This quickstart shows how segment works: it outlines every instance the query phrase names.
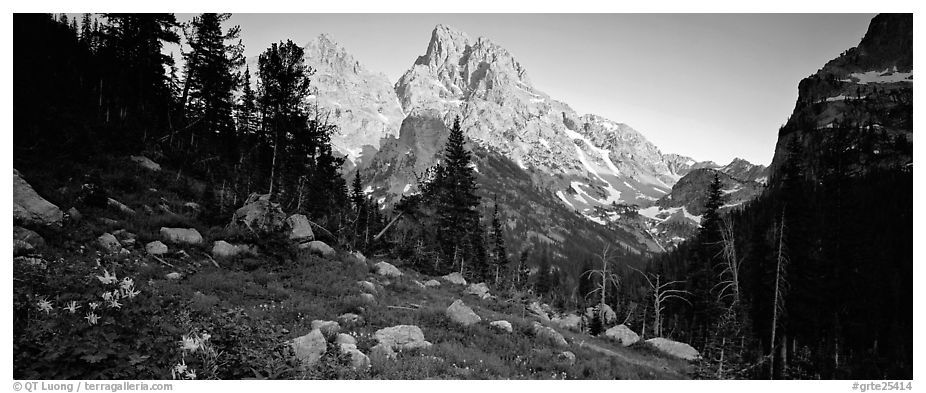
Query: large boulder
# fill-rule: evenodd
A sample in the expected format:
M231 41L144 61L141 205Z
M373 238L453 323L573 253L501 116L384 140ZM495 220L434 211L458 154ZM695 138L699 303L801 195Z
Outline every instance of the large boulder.
M130 156L130 159L139 165L144 168L152 171L157 172L161 170L161 166L159 164L144 156Z
M339 316L338 319L339 325L342 325L346 327L354 327L361 326L365 324L364 318L358 314L352 313L346 313Z
M481 299L485 299L490 297L489 290L488 286L484 283L480 283L476 284L470 284L464 293L475 296Z
M114 253L118 252L122 250L122 246L118 239L113 235L109 233L105 233L98 237L97 241L100 247L106 251L110 253Z
M314 240L314 234L311 227L311 223L305 215L299 214L293 214L287 218L285 222L289 239L298 243L302 243Z
M425 349L429 348L432 344L424 339L424 335L422 331L418 326L412 325L399 325L391 327L385 328L379 330L374 333L374 338L381 344L393 350L406 350Z
M465 305L463 301L458 299L453 302L445 311L446 314L451 320L464 326L469 326L477 323L482 320L471 308Z
M251 246L243 245L236 245L228 243L223 240L215 241L212 250L213 257L218 258L228 258L243 255L253 255L257 253Z
M160 241L152 241L145 245L146 252L150 255L159 255L166 254L169 250L165 244Z
M51 226L60 226L65 214L55 205L49 202L37 194L33 188L26 181L20 177L19 171L13 168L13 221L27 224Z
M313 320L311 323L311 327L313 330L317 330L321 331L324 336L329 339L333 339L340 331L340 326L337 322L333 321L319 320Z
M505 320L498 320L490 323L490 326L498 330L508 332L506 333L511 333L513 332L513 328L511 323Z
M543 309L539 303L535 301L528 305L528 310L533 314L538 317L542 320L547 321L551 321L548 315Z
M172 228L162 227L160 230L161 239L169 243L181 244L198 245L203 242L203 237L195 228Z
M278 204L270 201L270 194L261 195L254 193L249 196L244 205L235 212L229 227L240 231L261 234L273 233L282 230L287 217Z
M563 365L568 366L572 366L575 364L576 358L575 354L570 351L565 351L557 355L557 362Z
M617 342L626 347L630 346L638 342L640 339L639 335L626 326L622 324L610 328L605 331L604 334L607 338Z
M540 341L563 347L568 347L568 344L565 339L560 333L549 327L544 326L538 322L533 322L532 329L535 337Z
M45 243L44 239L37 233L31 230L25 228L14 226L13 231L14 256L24 255L34 251L37 249L44 247Z
M307 243L304 243L299 246L301 249L305 249L314 254L319 255L323 257L328 258L334 257L336 253L334 249L323 242L315 240Z
M426 285L424 286L429 288L432 287L438 287L440 286L440 282L436 280L432 279L426 281L422 284Z
M402 276L402 272L397 268L393 265L386 262L377 262L373 267L377 274L388 277L397 277Z
M364 280L362 281L358 281L357 283L360 287L363 292L375 294L377 292L375 284L369 281Z
M599 304L594 307L590 307L586 309L586 317L591 320L595 314L599 313L599 310L603 310L603 315L602 322L606 324L614 324L617 320L617 316L611 307L606 304Z
M443 279L453 284L460 285L465 285L468 283L467 282L463 276L458 272L454 272L444 276L442 276Z
M335 343L338 347L345 345L352 345L356 347L357 342L355 338L348 334L343 333L339 333L335 339Z
M659 337L646 340L646 342L662 352L666 354L686 360L692 361L700 358L700 354L694 348L687 344L671 340L664 338Z
M578 315L572 314L568 314L568 315L556 317L551 320L555 324L564 329L578 332L581 331L581 325L582 319Z
M296 338L291 341L291 345L297 358L305 364L310 366L316 364L327 349L327 342L323 334L318 330L312 330L309 334Z
M360 370L368 368L371 366L370 358L358 349L355 344L344 344L339 347L340 352L348 356L350 360L352 368Z

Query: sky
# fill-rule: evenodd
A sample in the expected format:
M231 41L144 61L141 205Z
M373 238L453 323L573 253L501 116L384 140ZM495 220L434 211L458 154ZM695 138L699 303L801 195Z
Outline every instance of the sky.
M826 62L859 43L873 14L236 14L226 23L240 25L246 56L256 56L273 42L289 39L301 45L322 33L328 33L369 70L386 74L393 83L425 52L434 26L444 24L465 32L472 38L482 36L502 45L525 67L534 87L573 107L580 114L592 113L632 126L663 151L726 164L735 157L766 165L772 160L778 130L794 109L799 81L822 67ZM179 21L189 20L190 14L177 14Z

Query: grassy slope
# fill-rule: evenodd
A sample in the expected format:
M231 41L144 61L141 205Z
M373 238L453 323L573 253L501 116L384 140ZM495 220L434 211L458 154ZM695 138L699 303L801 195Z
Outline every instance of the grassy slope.
M212 313L239 310L250 316L249 320L270 324L290 338L308 333L313 319L336 320L341 313L352 312L364 316L365 324L341 330L357 336L359 349L366 353L376 343L372 334L380 328L402 324L418 325L433 345L429 350L400 354L397 362L374 359L371 370L354 372L330 351L317 367L302 370L296 377L414 379L430 378L473 379L519 378L640 379L685 378L686 362L662 356L642 344L626 349L602 339L558 329L569 341L569 348L554 348L534 338L530 328L533 321L519 300L482 300L462 294L465 288L442 281L441 287L421 289L411 281L430 279L402 266L402 261L389 261L404 271L405 276L390 280L374 276L369 265L380 260L373 258L364 263L343 253L331 259L290 251L280 258L276 250L265 249L263 257L220 260L221 269L213 266L206 255L213 241L225 238L221 228L204 225L183 203L197 200L196 183L168 171L152 174L127 161L118 160L99 163L101 178L112 196L138 211L134 217L123 217L109 208L82 208L84 220L56 232L42 231L49 245L43 252L48 260L63 258L65 263L91 263L80 249L96 250L95 238L104 232L124 228L139 236L129 255L103 258L119 265L123 274L133 274L144 292L172 294L186 300L192 309ZM144 244L157 239L160 226L197 227L207 240L203 245L182 247L190 257L175 254L164 258L176 268L168 267L145 255ZM81 179L64 173L48 174L36 169L22 173L38 192L64 209L70 208ZM447 306L461 297L484 321L468 328L456 325L443 314ZM375 304L364 304L357 280L371 280L378 286ZM488 322L505 319L514 325L514 333L501 333L489 327ZM145 214L142 205L154 206L163 201L177 214L157 213ZM564 349L576 354L576 363L570 366L556 359ZM174 270L185 274L181 281L165 280L163 275ZM115 226L97 222L100 216L119 220ZM82 173L90 168L74 167L67 171ZM212 336L222 339L223 331L211 331Z

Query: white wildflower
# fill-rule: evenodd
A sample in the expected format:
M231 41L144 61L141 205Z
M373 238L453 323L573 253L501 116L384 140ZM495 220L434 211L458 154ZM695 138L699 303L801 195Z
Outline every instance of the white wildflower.
M95 313L91 312L90 312L83 318L87 319L90 325L94 325L98 322L99 318Z
M66 307L65 308L70 314L74 314L81 306L78 305L76 301L70 301Z
M40 311L44 311L47 315L53 308L52 303L45 298L44 297L37 302L37 307L38 307Z
M101 283L106 284L110 284L114 283L118 281L117 277L113 274L109 274L108 270L104 269L104 275L102 276L97 276L97 278Z

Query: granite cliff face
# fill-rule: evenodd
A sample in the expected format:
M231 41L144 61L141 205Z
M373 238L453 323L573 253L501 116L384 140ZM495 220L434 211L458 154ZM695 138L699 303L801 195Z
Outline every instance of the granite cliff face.
M867 32L857 47L849 49L815 73L800 82L795 108L786 125L781 128L773 160L770 167L773 181L784 163L790 160L802 167L805 175L811 179L818 179L834 169L827 157L840 156L841 171L861 173L870 168L912 165L913 103L913 66L912 61L913 19L911 14L880 14L873 18Z
M317 91L310 99L309 105L316 104L321 115L328 116L328 122L338 125L340 131L332 137L332 146L338 151L347 156L355 165L363 155L366 148L368 156L371 150L379 150L381 138L397 136L405 115L385 74L370 72L349 53L329 36L323 34L309 42L304 46L306 64L316 70L311 82Z

